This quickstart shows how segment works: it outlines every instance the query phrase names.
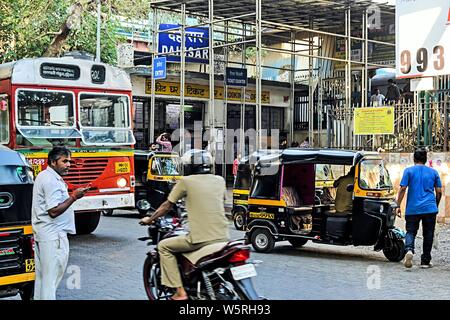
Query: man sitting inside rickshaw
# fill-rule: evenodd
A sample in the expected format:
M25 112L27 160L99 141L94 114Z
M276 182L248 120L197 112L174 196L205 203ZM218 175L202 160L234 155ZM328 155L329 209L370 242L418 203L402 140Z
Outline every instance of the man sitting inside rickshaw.
M350 184L354 185L355 170L355 166L352 166L347 174L341 177L335 181L333 185L336 189L335 210L337 214L348 213L352 213L353 200L352 197L352 192L347 191L347 186Z

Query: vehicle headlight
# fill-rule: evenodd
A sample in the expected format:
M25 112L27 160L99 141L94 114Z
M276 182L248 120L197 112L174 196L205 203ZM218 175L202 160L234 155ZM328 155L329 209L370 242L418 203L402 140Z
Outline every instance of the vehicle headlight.
M125 178L121 177L122 178L118 178L117 181L117 186L120 188L124 188L127 184L127 180Z

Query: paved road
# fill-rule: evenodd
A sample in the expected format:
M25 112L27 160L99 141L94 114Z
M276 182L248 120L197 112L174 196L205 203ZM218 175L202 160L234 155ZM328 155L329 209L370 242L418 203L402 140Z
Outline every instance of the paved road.
M448 299L450 284L450 265L441 264L432 269L424 270L417 267L419 257L415 257L415 266L410 270L404 269L402 263L389 263L381 253L375 253L366 248L341 247L324 245L308 244L303 249L294 249L286 242L278 243L271 254L259 254L252 251L252 258L264 261L257 267L258 275L253 281L258 292L270 299L292 300L297 299L388 299ZM136 238L146 235L146 228L138 225L137 215L122 210L111 217L102 217L100 224L93 235L71 237L71 252L68 270L58 292L58 299L90 300L95 299L119 299L134 300L147 299L142 284L142 266L148 247ZM243 232L237 231L230 225L234 239L243 237Z

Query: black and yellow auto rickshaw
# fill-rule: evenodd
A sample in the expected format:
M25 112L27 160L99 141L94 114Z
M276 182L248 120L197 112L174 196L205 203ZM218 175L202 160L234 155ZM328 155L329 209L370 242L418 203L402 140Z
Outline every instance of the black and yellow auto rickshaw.
M237 230L244 230L245 227L246 215L248 208L248 199L251 182L253 165L254 166L261 156L280 153L282 151L278 149L264 149L253 152L250 156L243 157L239 162L236 175L233 186L233 204L232 213L234 225Z
M299 247L310 241L315 243L362 246L373 246L376 251L382 250L387 259L391 261L401 261L404 256L404 232L394 226L396 215L393 187L388 173L379 154L341 150L321 149L286 149L279 155L262 157L256 165L248 202L249 210L247 217L246 239L258 252L268 252L273 249L276 241L288 240L294 247ZM316 197L316 169L322 165L355 167L354 183L346 186L347 190L353 193L352 210L347 212L337 212L334 208L335 202L325 203Z
M234 225L237 230L245 230L248 210L248 200L252 178L252 172L254 165L260 157L272 154L277 154L281 153L281 150L276 149L272 150L261 150L254 153L241 159L239 163L236 176L233 187L233 205L232 212ZM330 203L332 195L330 193L332 189L334 180L333 173L329 164L316 165L316 193L315 198L321 203Z
M31 300L34 290L35 269L34 260L34 240L31 223L32 194L33 184L33 176L31 168L25 158L20 154L0 145L0 297L4 297L13 296L19 294L23 300Z
M181 177L180 158L178 154L173 152L149 151L135 150L134 160L135 162L135 174L136 178L135 195L136 205L140 200L145 200L146 204L142 205L136 206L140 214L144 215L150 210L155 210L165 201L173 186Z

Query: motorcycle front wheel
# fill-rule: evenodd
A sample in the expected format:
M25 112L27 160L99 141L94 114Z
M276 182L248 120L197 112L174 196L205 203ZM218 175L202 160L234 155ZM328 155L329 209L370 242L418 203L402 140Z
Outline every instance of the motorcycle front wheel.
M168 288L161 284L161 272L160 268L159 261L155 261L155 257L149 256L148 255L144 263L143 272L143 276L144 286L147 296L149 300L166 300L172 296L174 292L174 289Z

